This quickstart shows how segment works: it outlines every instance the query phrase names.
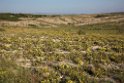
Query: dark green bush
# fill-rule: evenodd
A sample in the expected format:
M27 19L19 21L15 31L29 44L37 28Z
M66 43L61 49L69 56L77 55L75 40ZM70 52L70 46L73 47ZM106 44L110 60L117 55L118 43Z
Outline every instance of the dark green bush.
M0 20L4 20L11 21L19 21L19 17L18 17L13 14L0 14Z
M105 17L108 16L103 14L99 14L94 17L97 18Z

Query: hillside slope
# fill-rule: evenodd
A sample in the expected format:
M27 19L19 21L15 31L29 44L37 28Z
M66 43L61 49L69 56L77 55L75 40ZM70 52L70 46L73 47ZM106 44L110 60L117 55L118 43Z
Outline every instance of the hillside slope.
M23 15L17 14L9 14L5 15L7 14L3 15L5 14L0 14L0 26L23 26L21 27L27 26L25 27L30 26L39 26L37 27L44 26L55 26L53 27L60 25L73 25L77 26L89 24L95 24L100 23L111 22L115 22L124 21L124 14L122 13L123 14L117 13L119 14L100 14L84 15L86 14L82 15L38 15L40 16L36 15L29 15L21 14Z

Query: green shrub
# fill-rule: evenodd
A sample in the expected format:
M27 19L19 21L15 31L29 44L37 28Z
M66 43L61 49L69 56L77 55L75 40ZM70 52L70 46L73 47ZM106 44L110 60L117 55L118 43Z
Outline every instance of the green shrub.
M16 16L12 14L0 14L0 20L13 21L19 21L19 17Z
M108 16L103 14L99 14L94 17L97 18L105 17Z

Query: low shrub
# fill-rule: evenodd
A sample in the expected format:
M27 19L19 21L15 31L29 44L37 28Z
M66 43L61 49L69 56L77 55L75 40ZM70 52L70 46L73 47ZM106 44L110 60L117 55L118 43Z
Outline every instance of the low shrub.
M82 30L78 30L77 34L78 32L78 35L85 35L87 33Z
M5 29L0 27L0 32L3 31L5 31Z

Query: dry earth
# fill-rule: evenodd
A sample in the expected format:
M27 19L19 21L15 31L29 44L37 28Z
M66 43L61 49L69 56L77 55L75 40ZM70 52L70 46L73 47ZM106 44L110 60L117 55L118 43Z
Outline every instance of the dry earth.
M34 17L24 18L20 18L19 17L20 21L6 21L0 20L0 26L20 26L24 27L31 26L38 26L36 27L40 26L38 27L43 26L52 26L54 27L58 25L72 25L72 24L76 26L84 25L89 24L103 23L108 22L116 22L123 21L124 19L124 14L117 14L119 15L113 14L114 15L108 14L103 14L103 17L101 14L101 16L93 14L92 15L88 15L82 14L84 15L66 15L54 16L40 17L36 18Z

